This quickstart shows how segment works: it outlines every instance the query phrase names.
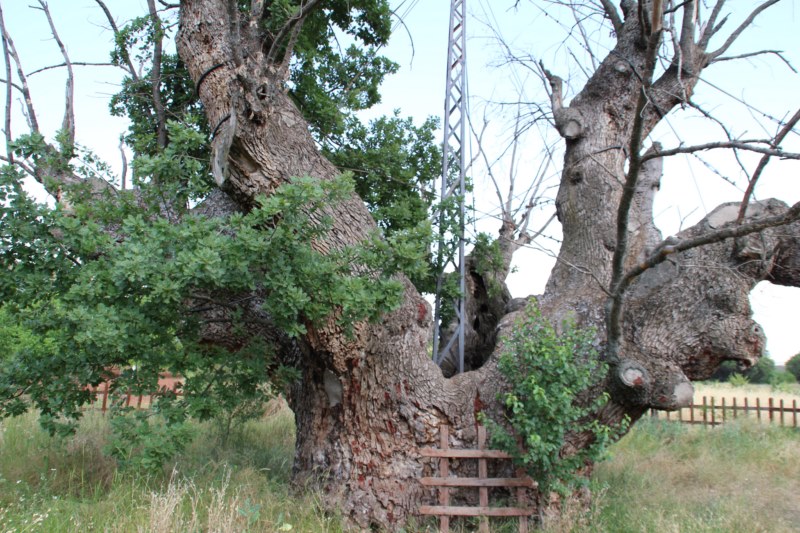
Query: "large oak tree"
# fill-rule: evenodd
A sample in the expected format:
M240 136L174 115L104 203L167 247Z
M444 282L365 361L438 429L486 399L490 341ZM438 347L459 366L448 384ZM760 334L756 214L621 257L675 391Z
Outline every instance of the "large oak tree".
M675 108L688 103L704 69L720 59L756 16L776 1L760 3L743 23L723 37L723 1L701 15L705 25L697 27L702 7L692 0L680 4L625 0L619 7L605 0L578 5L606 21L617 42L569 104L565 103L559 76L542 69L551 86L552 119L566 146L556 207L564 239L544 294L533 298L545 317L558 327L567 318L598 329L596 340L611 371L588 395L611 397L593 416L608 426L639 418L648 408L676 409L692 401L692 380L707 378L724 359L752 365L764 350L764 336L751 317L748 294L758 281L800 286L800 208L775 201L750 202L722 205L696 225L664 241L653 223L652 206L666 156L698 149L694 147L670 148L647 142L649 133ZM287 396L298 426L294 470L299 481L320 485L329 501L357 525L393 527L411 517L427 494L417 481L426 467L418 449L438 444L440 424L449 424L454 444L472 445L478 413L502 414L497 398L507 385L495 362L505 332L521 311L505 290L486 291L491 284L503 284L514 249L527 241L522 225L508 218L500 233L501 266L490 272L472 267L468 286L469 312L469 372L446 379L428 355L432 319L429 305L404 274L395 274L393 309L374 321L330 287L318 296L339 295L324 318L311 315L311 305L287 314L270 299L272 289L254 279L251 287L228 279L225 292L203 285L188 298L170 301L168 312L189 305L201 319L199 345L215 347L214 357L237 354L265 343L274 357L258 371L287 367L295 369ZM311 131L291 68L295 47L308 54L302 27L335 19L367 43L378 23L369 17L387 16L386 5L378 0L281 2L218 0L181 0L178 40L179 57L191 76L212 135L212 172L218 187L198 208L207 216L222 219L236 213L257 213L280 188L299 176L334 182L341 171L321 154L319 130ZM306 212L310 221L325 230L306 234L312 241L311 260L336 256L372 240L376 223L362 199L351 194ZM798 120L797 113L773 139L756 142L728 139L716 144L773 157L798 158L779 147ZM53 191L74 179L68 166L39 155L28 169ZM169 150L165 104L153 99L154 144ZM120 227L96 214L112 241L102 246L124 245L137 226ZM569 454L590 445L594 435L582 431L566 436L562 453ZM283 215L279 209L246 221L267 234ZM359 260L350 275L380 279ZM150 219L170 216L170 205L156 202ZM246 227L241 224L219 231L231 238ZM25 261L53 259L32 249ZM285 316L297 316L302 323L288 331ZM103 260L103 254L83 253L93 260ZM135 202L159 200L138 195ZM99 370L107 361L92 361ZM39 143L39 151L55 151Z

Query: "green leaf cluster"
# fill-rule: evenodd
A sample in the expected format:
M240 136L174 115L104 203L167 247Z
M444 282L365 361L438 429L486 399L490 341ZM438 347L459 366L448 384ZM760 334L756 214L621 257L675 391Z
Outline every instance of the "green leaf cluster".
M0 364L0 415L13 416L35 406L41 412L43 425L53 433L69 432L91 396L85 388L112 377L112 369L122 369L114 384L120 390L146 394L155 391L159 373L167 370L187 378L182 406L188 416L204 419L233 408L244 399L263 394L263 384L271 381L277 391L297 377L295 370L279 366L274 357L274 347L245 333L253 294L272 323L291 337L333 316L345 330L357 321L374 319L400 302L402 287L390 275L411 260L373 244L321 254L313 244L324 241L332 223L324 208L352 194L352 181L346 176L326 184L310 178L298 178L249 212L219 219L185 213L181 217L162 216L124 197L116 204L110 194L103 202L76 203L69 212L35 203L20 186L17 172L5 167L0 184L0 299L0 321L6 350ZM231 330L228 347L204 344L202 331L217 320ZM224 317L210 318L202 313L212 304L229 311ZM103 224L104 219L117 222L111 226Z
M605 377L607 366L601 362L594 346L595 332L590 329L583 330L568 323L563 324L563 332L557 333L534 305L529 304L524 314L516 323L505 340L497 366L508 383L508 390L499 398L505 408L505 418L499 422L483 415L483 420L490 432L492 445L508 452L539 483L539 491L545 495L552 491L567 495L584 479L577 473L588 463L600 459L615 432L590 416L607 401L607 396L601 395L591 402L582 397ZM574 452L565 452L563 448L567 434L592 433L594 441L588 448Z

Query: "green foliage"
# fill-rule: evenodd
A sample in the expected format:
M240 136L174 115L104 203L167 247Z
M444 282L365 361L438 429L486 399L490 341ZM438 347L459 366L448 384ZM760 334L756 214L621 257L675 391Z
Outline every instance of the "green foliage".
M302 176L269 197L258 198L254 210L220 220L196 215L189 208L207 196L213 184L208 167L210 130L187 70L176 54L163 53L158 91L167 117L165 145L159 146L153 92L153 49L158 38L170 39L174 21L140 17L128 22L117 35L111 61L118 65L132 64L141 75L126 78L111 102L111 113L132 121L124 141L135 151L132 166L135 191L96 192L89 180L110 179L108 165L59 134L52 146L39 134L18 137L12 148L40 170L71 173L88 179L63 193L68 200L54 208L35 202L20 186L22 175L7 166L0 175L0 417L16 416L31 408L39 410L41 423L52 434L70 434L92 396L85 387L111 379L118 390L146 394L154 391L160 373L167 370L186 378L182 400L162 396L153 417L121 411L112 418L117 437L109 448L122 461L150 470L185 444L184 424L189 418L250 417L268 396L298 378L297 370L277 363L276 347L247 332L260 319L285 332L289 341L333 316L345 333L358 321L373 320L399 303L402 287L391 275L404 270L421 288L430 285L430 185L438 174L439 151L434 140L435 122L430 120L418 127L397 115L363 126L352 114L380 101L379 83L398 66L376 53L390 36L390 11L386 0L335 0L310 15L295 45L288 89L308 120L320 145L341 168L352 168L355 175L324 184ZM311 244L324 242L332 223L324 207L351 195L354 189L363 194L384 233L359 246L321 254ZM295 15L301 3L295 0L266 1L265 29L270 37ZM202 342L208 327L224 328L225 346ZM344 32L356 42L345 50L334 44ZM209 307L226 310L220 315L206 316ZM244 0L238 6L246 12L251 4Z
M793 375L798 382L800 382L800 353L790 358L786 363L785 366L786 371Z
M384 117L371 121L367 127L353 117L348 118L346 132L338 136L330 136L323 145L323 154L341 169L352 172L356 192L364 201L387 240L404 239L405 245L414 247L419 260L415 269L404 271L420 291L433 292L433 268L430 250L433 236L429 222L431 206L435 198L434 185L440 174L441 153L434 139L437 122L430 118L417 128L410 118L402 119L396 111L394 117ZM412 240L402 236L411 234Z
M366 109L380 102L379 86L387 75L396 72L398 65L379 55L378 49L387 43L391 32L390 8L387 0L334 0L326 3L326 9L316 9L305 21L294 48L294 57L290 71L290 93L308 121L315 137L323 146L328 135L343 135L354 111ZM274 31L283 25L291 12L298 8L300 2L296 0L283 0L271 4L270 13L278 15L269 18L268 29ZM344 49L339 44L341 32L357 42ZM286 5L280 15L277 9L281 4Z
M160 473L165 463L184 450L194 436L193 428L187 423L184 410L177 408L165 409L165 402L160 402L155 405L153 410L136 410L130 407L115 410L110 418L110 438L104 450L116 460L121 469L132 469L142 473L155 474ZM167 416L161 416L166 412Z
M172 407L200 419L213 417L247 399L263 395L262 385L271 380L277 391L296 378L296 371L276 364L273 346L247 340L245 313L255 290L272 322L292 337L305 333L307 325L322 323L335 311L336 320L345 330L358 321L375 319L400 301L401 287L390 275L410 261L384 247L379 254L373 244L321 254L311 244L324 239L332 221L322 213L324 207L352 194L352 181L346 177L325 184L305 177L283 187L248 213L217 220L187 213L167 217L127 200L75 203L69 213L36 203L20 188L18 174L6 167L0 183L0 274L0 296L3 302L0 327L11 333L3 338L8 347L0 366L0 415L14 416L33 406L40 410L42 425L52 433L70 433L91 395L83 386L95 385L109 377L109 368L123 369L115 384L136 394L155 391L159 373L166 370L186 377L185 397ZM230 309L230 315L213 319L230 327L230 347L212 346L202 342L202 331L209 323L201 311L211 303ZM150 431L157 442L174 434L175 424L161 426L140 423L134 427L118 422L118 429L143 435ZM165 156L173 161L145 160L154 174L161 165L180 164L180 158ZM111 232L103 221L116 221ZM151 194L144 179L142 195ZM69 197L81 199L80 190Z
M607 368L599 359L593 344L595 336L593 331L579 329L567 322L559 335L542 315L536 306L529 305L506 339L497 366L509 384L509 390L500 398L506 409L505 421L497 421L482 417L490 432L492 445L513 454L516 463L525 468L538 483L541 492L546 495L551 491L567 494L584 479L577 473L585 464L601 459L615 432L589 416L608 400L604 394L593 401L580 400L581 395L596 385L605 375ZM561 450L567 433L592 432L595 437L594 443L585 449L573 454L562 454ZM506 430L507 425L511 427L513 434Z
M776 370L770 379L769 383L772 389L778 391L786 389L787 390L791 390L791 386L796 384L797 382L796 378L789 372L781 370Z
M739 373L735 373L730 376L728 381L732 386L737 387L748 385L750 382L748 378Z
M87 412L77 435L64 438L51 438L37 426L34 414L0 422L0 531L76 532L81 531L218 532L340 532L344 530L339 515L322 511L319 494L309 488L299 493L291 484L295 429L292 412L285 409L267 418L249 422L224 445L215 439L213 423L186 422L193 437L175 462L152 473L135 469L133 464L123 471L117 462L102 452L112 438L109 418L98 411Z
M497 273L504 269L504 262L498 240L492 238L489 234L483 233L479 233L475 241L471 256L475 262L475 267L478 273L483 277L490 295L495 296L497 295L504 289L500 282L505 280L497 280Z
M746 379L745 383L763 384L767 384L771 383L776 373L776 366L774 360L765 355L761 357L757 363L749 369L741 370L738 363L734 361L724 361L710 379L721 381L728 381L732 383L736 379L738 384L743 384L741 378ZM737 374L739 378L734 378Z
M396 72L397 65L378 54L378 49L387 43L391 28L389 4L384 0L336 0L311 13L304 23L294 46L294 58L290 63L289 93L302 112L325 155L342 170L353 173L356 191L364 200L387 238L398 232L414 236L415 240L406 239L404 244L417 246L415 254L422 262L406 273L420 290L433 293L432 259L430 255L432 236L428 223L429 211L434 198L433 183L440 173L441 154L434 136L438 124L431 118L418 127L409 118L383 117L365 125L354 115L356 111L367 109L380 101L379 87L386 76ZM134 165L134 182L158 181L160 195L165 187L173 189L179 205L202 198L213 185L208 163L210 130L188 73L177 55L165 53L162 59L160 92L168 122L166 148L157 147L155 111L152 95L152 49L158 32L168 38L173 25L170 20L159 22L146 15L133 20L120 30L111 59L114 64L123 65L129 60L142 68L143 74L137 79L125 77L121 90L111 101L112 115L129 117L131 124L125 140L137 156ZM273 38L297 12L302 3L296 0L265 1L264 27ZM338 45L343 33L355 42L345 49ZM241 0L238 9L247 13L251 8L249 0Z
M755 365L746 371L744 375L748 378L751 383L762 384L769 384L771 381L776 371L775 361L766 355L761 357Z

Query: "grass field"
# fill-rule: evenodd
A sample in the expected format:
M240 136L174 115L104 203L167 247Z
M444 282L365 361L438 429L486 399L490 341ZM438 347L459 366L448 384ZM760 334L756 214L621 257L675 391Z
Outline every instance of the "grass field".
M186 531L270 531L334 532L343 530L338 516L322 513L314 493L295 494L289 488L294 432L292 416L286 409L266 419L245 425L222 445L215 424L197 426L198 435L190 449L160 476L148 477L118 472L112 460L101 454L108 427L100 413L89 413L77 437L53 440L40 431L32 414L0 422L0 532L67 531L173 532ZM592 506L587 514L568 507L562 516L548 520L545 531L606 532L800 532L800 431L739 422L710 430L645 419L611 449L610 460L598 465L592 479ZM500 525L495 530L513 531L511 524Z

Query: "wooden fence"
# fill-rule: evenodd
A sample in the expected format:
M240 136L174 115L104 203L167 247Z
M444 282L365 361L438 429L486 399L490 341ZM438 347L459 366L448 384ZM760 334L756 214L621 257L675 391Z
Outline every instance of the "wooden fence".
M109 404L112 394L116 396L120 399L125 407L133 406L137 409L148 409L155 398L167 391L179 396L183 394L181 389L182 383L182 378L174 376L168 372L160 375L158 386L158 391L145 395L136 395L129 392L111 390L110 382L106 381L95 387L88 387L89 391L94 395L95 400L91 408L100 409L104 415L110 407Z
M656 418L706 426L716 426L730 420L747 417L763 422L775 423L787 427L799 427L800 410L797 400L792 400L790 406L788 400L769 398L764 404L759 397L754 400L733 398L726 401L726 398L717 399L713 397L702 396L702 402L673 412L651 410L651 416Z
M440 429L440 448L422 448L421 456L438 459L438 477L422 477L419 482L424 486L438 488L438 505L422 505L419 510L420 515L439 516L440 532L449 532L450 518L454 516L467 516L480 517L479 531L489 533L489 517L519 517L519 531L523 533L528 531L528 517L535 513L527 505L527 489L535 487L535 482L518 470L515 478L493 478L488 476L488 460L510 460L511 456L503 451L486 449L486 429L482 426L478 426L478 449L450 449L449 444L449 427L442 425ZM516 489L517 507L492 507L489 502L489 488L499 488ZM459 477L450 475L450 459L478 459L478 477ZM478 506L450 506L451 489L464 488L478 488Z

